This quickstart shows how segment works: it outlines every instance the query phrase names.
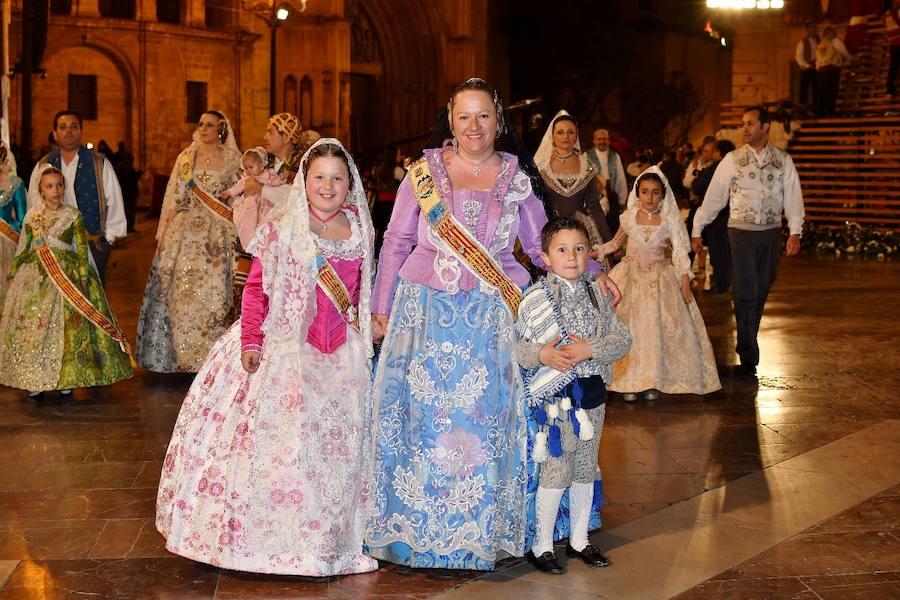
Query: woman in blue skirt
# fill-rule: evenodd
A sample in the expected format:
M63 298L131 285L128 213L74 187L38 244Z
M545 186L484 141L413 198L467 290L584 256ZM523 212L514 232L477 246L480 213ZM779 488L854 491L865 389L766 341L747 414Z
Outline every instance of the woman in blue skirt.
M504 123L502 104L496 91L481 79L470 79L456 88L421 160L413 163L399 189L382 249L373 297L373 333L385 335L373 388L375 412L375 475L365 544L374 558L415 567L491 570L504 556L522 556L529 547L533 520L534 468L531 460L522 382L515 355L514 310L530 276L513 255L516 239L537 267L545 267L540 258L540 230L547 220L546 208L535 193L541 178L526 150Z

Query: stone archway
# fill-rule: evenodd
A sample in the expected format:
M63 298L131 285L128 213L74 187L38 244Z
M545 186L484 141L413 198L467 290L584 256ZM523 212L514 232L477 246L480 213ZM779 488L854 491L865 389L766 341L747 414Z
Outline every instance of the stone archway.
M351 92L353 99L352 130L361 127L363 131L353 132L353 148L358 151L373 150L387 144L422 135L430 130L437 107L436 102L443 92L445 46L448 36L438 3L406 0L348 0L345 6L347 19L351 21Z
M124 141L133 154L138 155L137 149L142 141L140 134L135 132L133 93L136 84L127 67L119 57L101 45L84 44L65 46L49 47L43 64L47 72L46 78L35 80L33 95L34 116L32 130L33 139L36 146L42 146L47 143L47 137L52 128L52 118L57 111L68 107L68 84L70 75L83 75L96 77L97 97L96 119L86 119L84 125L84 142L96 144L103 138L115 149L118 140Z

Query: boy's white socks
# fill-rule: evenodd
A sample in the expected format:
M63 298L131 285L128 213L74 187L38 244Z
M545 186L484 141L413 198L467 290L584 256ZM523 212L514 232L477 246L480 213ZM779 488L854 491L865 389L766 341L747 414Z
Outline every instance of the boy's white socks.
M570 517L570 544L576 551L581 551L589 544L588 533L591 507L593 502L594 486L593 482L589 484L574 482L569 489Z
M536 532L532 550L533 554L538 557L544 553L553 551L553 534L561 499L565 489L555 489L538 487L536 503Z

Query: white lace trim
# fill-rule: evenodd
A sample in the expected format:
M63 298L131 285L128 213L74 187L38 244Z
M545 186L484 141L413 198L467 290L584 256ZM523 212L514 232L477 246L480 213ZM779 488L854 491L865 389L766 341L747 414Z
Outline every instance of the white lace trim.
M355 213L347 209L342 209L350 224L351 236L345 240L338 240L322 238L311 231L311 235L323 256L330 258L345 260L354 260L364 257L364 252L361 228L359 219Z

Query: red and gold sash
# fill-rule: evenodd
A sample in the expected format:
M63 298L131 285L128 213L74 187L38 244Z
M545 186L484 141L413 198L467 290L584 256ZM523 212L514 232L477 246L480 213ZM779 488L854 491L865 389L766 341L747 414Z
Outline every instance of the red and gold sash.
M37 252L42 265L53 283L62 295L81 315L103 331L119 344L120 348L130 357L133 368L137 366L134 356L133 350L124 334L118 326L99 311L75 284L69 278L61 267L56 257L46 243L41 243L37 248Z
M19 238L19 234L4 220L0 217L0 234L1 234L10 240L13 244L18 245Z
M320 253L316 258L318 271L316 276L317 284L331 301L345 321L358 333L360 332L359 315L357 310L351 303L349 292L345 285L333 267Z
M232 223L233 219L233 210L203 189L193 178L193 167L189 153L184 153L179 160L179 170L182 178L189 190L215 215L228 223Z
M427 160L424 156L410 166L409 174L418 203L430 226L449 247L456 257L463 262L476 277L499 291L502 298L515 318L522 295L520 288L506 275L488 251L452 214L450 209L442 198L438 187L434 181Z

